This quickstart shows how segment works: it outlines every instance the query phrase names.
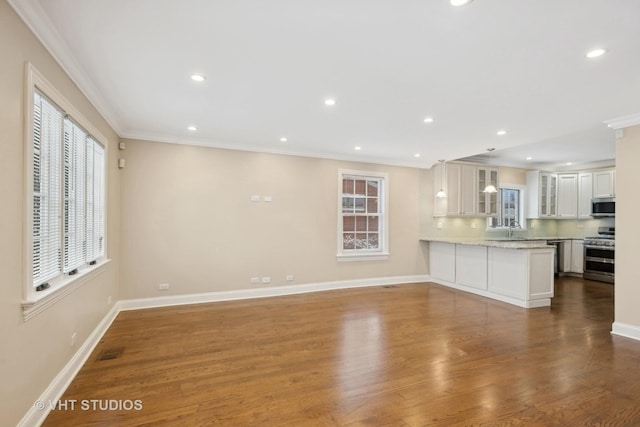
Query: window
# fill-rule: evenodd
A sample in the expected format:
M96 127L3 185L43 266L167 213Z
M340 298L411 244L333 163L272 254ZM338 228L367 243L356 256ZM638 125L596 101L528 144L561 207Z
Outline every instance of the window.
M488 218L487 223L489 228L526 228L524 213L524 186L509 185L507 186L500 186L498 190L498 217Z
M387 191L388 179L386 174L340 170L339 174L338 229L338 257L340 261L363 260L375 260L388 259L387 238L388 229L387 212L388 208L387 199Z
M28 112L29 119L27 145L27 177L29 193L27 199L28 224L27 241L27 265L26 304L35 301L94 269L99 262L105 259L105 147L88 130L80 122L86 122L55 89L50 86L30 65L27 76L29 93Z

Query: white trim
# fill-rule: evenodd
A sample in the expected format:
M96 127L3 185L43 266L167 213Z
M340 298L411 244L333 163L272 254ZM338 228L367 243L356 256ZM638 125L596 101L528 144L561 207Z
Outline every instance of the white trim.
M130 310L192 304L249 299L291 295L343 289L412 283L419 283L432 281L429 275L414 275L412 276L401 276L350 280L314 283L299 285L289 285L276 287L214 292L138 299L133 299L120 301L121 310Z
M23 240L24 244L23 261L24 276L23 291L23 309L24 321L28 320L76 289L88 280L104 270L100 267L111 261L107 258L109 245L107 216L108 208L109 146L107 138L57 90L30 62L25 62L25 71L24 104L26 109L24 117L24 170L23 205L27 214L33 212L33 200L31 196L33 187L33 126L34 92L37 88L90 134L93 139L104 147L104 213L105 217L104 226L104 255L98 265L87 268L76 277L64 279L64 283L52 284L52 288L47 291L36 292L32 285L33 224L31 220L24 221L23 230Z
M611 334L620 336L637 340L640 340L640 327L635 325L628 324L620 322L613 322Z
M98 264L89 268L82 270L75 276L68 276L69 280L65 283L40 292L34 293L37 299L26 300L22 302L23 316L25 322L29 320L44 311L51 306L89 281L93 279L105 271L107 265L111 260L107 259L102 261Z
M363 261L381 261L388 260L389 256L389 203L390 183L389 174L385 172L371 171L367 171L338 168L337 191L337 204L336 208L337 218L336 236L337 254L337 260L340 262ZM379 179L381 183L378 193L378 199L382 209L381 220L378 225L379 229L378 233L379 237L380 248L376 250L343 250L343 223L342 208L343 180L345 176L351 176L365 179L370 178Z
M104 95L94 84L91 78L77 60L74 54L55 27L37 0L6 0L12 7L31 31L80 90L113 129L117 132L123 128L117 117L122 117L121 112L113 110L111 105L104 99Z
M432 277L431 282L437 284L484 297L518 306L524 308L534 308L551 306L551 298L542 298L528 301L503 295L488 291L465 286L450 282L438 279L433 279Z
M49 402L57 401L61 397L85 363L94 349L117 316L120 311L119 303L116 303L100 322L69 361L53 380L17 425L17 427L25 427L40 426L45 420L51 409ZM44 405L42 410L36 409L36 402L42 402Z
M626 128L631 126L640 125L640 113L633 114L617 118L605 121L604 123L609 127L615 130Z

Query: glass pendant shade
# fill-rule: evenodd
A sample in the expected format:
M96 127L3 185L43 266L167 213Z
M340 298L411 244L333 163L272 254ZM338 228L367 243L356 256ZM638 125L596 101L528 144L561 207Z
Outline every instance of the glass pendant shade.
M485 193L497 193L497 190L495 186L491 184L488 184L483 191Z
M447 197L446 194L443 189L441 189L436 193L436 197L439 198L445 198Z

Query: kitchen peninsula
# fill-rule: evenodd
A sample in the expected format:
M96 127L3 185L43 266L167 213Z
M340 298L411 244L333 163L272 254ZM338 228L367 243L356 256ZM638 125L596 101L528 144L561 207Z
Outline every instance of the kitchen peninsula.
M458 238L422 238L421 240L429 243L429 260L431 280L435 283L527 308L549 306L554 295L554 262L555 248L544 241L516 240L485 240Z

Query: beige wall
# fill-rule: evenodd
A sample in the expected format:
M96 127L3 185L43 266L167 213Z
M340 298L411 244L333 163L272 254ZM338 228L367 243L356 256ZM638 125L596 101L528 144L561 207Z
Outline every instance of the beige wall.
M64 366L108 311L107 296L118 298L117 288L119 232L119 184L113 148L118 144L116 135L6 3L0 1L0 147L0 236L0 270L4 273L0 289L0 399L0 425L9 426L17 424ZM24 323L21 305L23 294L23 229L25 221L23 182L24 178L24 137L23 132L24 110L24 69L26 60L30 62L87 118L107 137L111 146L109 153L108 235L109 255L113 260L104 273L33 319ZM77 331L77 345L70 347L71 335Z
M426 274L426 260L419 243L419 170L415 169L346 162L131 140L126 140L127 148L123 153L128 165L122 172L122 252L121 285L124 299L256 288L266 285L249 283L251 277L271 277L271 286L303 284L356 279ZM388 172L390 184L390 259L386 261L364 262L336 262L338 168ZM251 195L272 196L273 202L250 202ZM168 291L157 290L161 282L171 285ZM294 275L294 282L286 282L286 275Z
M637 164L640 159L640 125L624 129L624 137L616 142L616 252L615 305L615 321L640 328L640 311L638 307L640 300L640 252L639 248L640 236L640 228L637 223L640 210L640 199L638 195L638 183L640 183L640 171Z

